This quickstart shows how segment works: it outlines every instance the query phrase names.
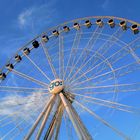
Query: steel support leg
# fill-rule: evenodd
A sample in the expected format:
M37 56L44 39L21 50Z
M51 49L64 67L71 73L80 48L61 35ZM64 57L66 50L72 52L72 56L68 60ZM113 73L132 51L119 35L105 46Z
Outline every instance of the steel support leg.
M44 116L44 118L42 122L39 130L37 135L36 140L39 140L43 130L45 126L47 120L50 114L50 110L51 111L54 104L52 103L55 101L52 101L46 112Z
M49 101L47 101L46 105L41 113L35 122L32 128L30 130L28 135L27 133L27 137L26 135L25 140L30 140L30 138L35 130L40 121L44 115L46 111L51 103L55 98L55 95L52 95Z
M80 126L78 126L76 118L74 116L74 112L72 110L71 104L70 104L63 94L64 93L60 93L60 97L68 114L69 117L74 127L76 132L79 139L80 140L85 140L83 136L81 129L82 130L81 128L80 130Z

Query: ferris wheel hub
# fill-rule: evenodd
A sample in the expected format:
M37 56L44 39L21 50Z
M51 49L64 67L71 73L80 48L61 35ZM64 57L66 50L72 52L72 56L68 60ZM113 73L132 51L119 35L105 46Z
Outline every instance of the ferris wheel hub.
M55 94L57 94L61 92L64 88L64 84L63 80L59 79L54 79L56 80L51 81L51 83L50 83L48 88L50 93Z

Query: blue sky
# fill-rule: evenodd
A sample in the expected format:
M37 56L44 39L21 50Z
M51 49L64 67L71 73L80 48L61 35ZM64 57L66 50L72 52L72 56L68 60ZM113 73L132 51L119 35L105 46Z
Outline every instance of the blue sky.
M0 43L1 41L0 48L0 68L4 65L9 58L20 48L25 44L32 39L37 35L45 31L49 28L67 21L78 18L82 17L91 16L104 15L122 17L133 20L139 22L140 22L140 17L139 15L140 11L139 4L140 6L140 1L138 0L133 1L131 0L35 0L23 0L25 1L17 0L1 0L0 9ZM115 116L116 118L117 120L117 116ZM106 131L103 132L106 133Z
M66 0L36 0L38 1L30 0L23 0L25 1L17 0L1 0L0 9L0 43L1 41L0 49L1 47L0 54L0 67L1 67L6 63L7 59L11 57L16 50L26 43L36 35L44 31L48 28L66 21L81 17L97 15L111 15L121 17L123 17L140 22L139 13L139 5L140 1L138 0L133 1L131 0Z

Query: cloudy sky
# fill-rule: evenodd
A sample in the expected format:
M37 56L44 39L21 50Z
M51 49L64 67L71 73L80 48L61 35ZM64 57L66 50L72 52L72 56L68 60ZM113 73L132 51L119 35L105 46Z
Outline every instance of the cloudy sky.
M111 15L121 17L123 17L140 22L139 13L139 0L131 1L133 0L66 0L36 0L38 1L32 0L23 0L25 1L17 0L1 0L0 9L0 45L0 67L1 67L6 63L7 59L11 57L17 49L21 47L35 36L40 33L53 26L64 22L73 19L81 17L96 15Z

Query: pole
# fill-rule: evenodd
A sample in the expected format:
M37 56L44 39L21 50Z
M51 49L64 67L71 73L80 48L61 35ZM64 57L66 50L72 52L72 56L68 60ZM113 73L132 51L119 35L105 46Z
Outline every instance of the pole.
M84 140L82 135L81 132L81 131L78 125L77 126L76 118L75 120L74 115L72 111L71 106L63 94L64 93L61 93L59 94L62 101L67 112L72 123L74 127L78 137L79 137L79 140Z
M46 105L41 113L37 119L32 127L27 135L24 140L29 140L37 126L45 113L51 103L55 98L55 95L52 95L48 103L48 100L46 104Z
M53 105L53 101L52 101L49 107L48 108L48 109L45 114L44 118L42 122L39 130L37 135L36 140L39 140L43 130L45 126L47 120L50 114L50 112L52 109Z

